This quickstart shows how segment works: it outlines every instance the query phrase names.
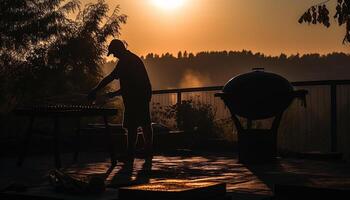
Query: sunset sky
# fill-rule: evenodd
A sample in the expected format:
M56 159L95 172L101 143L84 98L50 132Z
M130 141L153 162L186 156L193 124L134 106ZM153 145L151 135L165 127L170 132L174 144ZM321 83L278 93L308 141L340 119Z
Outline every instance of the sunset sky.
M282 52L287 54L306 53L312 53L316 52L322 54L337 51L350 53L350 45L342 45L345 27L338 27L335 20L331 18L332 27L328 29L320 25L312 26L298 24L298 19L305 9L323 0L107 0L112 9L119 4L121 8L121 13L128 15L127 25L123 25L121 39L128 41L129 49L140 55L145 55L150 52L161 54L166 52L175 53L186 50L192 52L206 51L237 50L247 49L256 52L262 52L269 55L278 55ZM328 4L331 12L331 16L334 16L335 0ZM84 4L93 0L82 0Z

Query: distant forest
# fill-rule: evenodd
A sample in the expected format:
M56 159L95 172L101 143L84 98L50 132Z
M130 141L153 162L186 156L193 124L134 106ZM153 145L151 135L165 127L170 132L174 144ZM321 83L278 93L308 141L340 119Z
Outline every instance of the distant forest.
M265 68L265 71L277 73L292 81L320 80L343 79L350 79L350 54L340 53L335 53L324 55L317 54L293 55L288 56L284 54L277 56L267 56L261 53L254 53L251 51L244 50L242 51L222 51L200 52L196 54L186 52L179 52L177 56L168 53L160 55L151 53L142 57L148 71L154 89L161 89L223 85L231 78L241 73L249 72L254 68ZM107 73L113 69L116 63L114 62L106 62L104 69Z

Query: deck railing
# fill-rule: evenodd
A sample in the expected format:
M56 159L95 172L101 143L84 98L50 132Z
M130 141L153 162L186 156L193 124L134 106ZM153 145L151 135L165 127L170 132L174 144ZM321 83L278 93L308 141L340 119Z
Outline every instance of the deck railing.
M308 81L292 82L293 87L305 89L309 91L307 98L307 108L303 108L295 102L287 110L281 124L280 130L281 134L280 143L283 147L281 148L291 149L297 151L316 151L339 152L349 152L350 136L350 109L350 80L323 80L321 81ZM153 95L152 102L166 106L175 104L187 99L194 99L212 105L217 111L217 118L227 118L231 116L220 99L214 97L215 93L221 90L223 86L213 86L211 87L202 87L177 89L159 90L153 91Z

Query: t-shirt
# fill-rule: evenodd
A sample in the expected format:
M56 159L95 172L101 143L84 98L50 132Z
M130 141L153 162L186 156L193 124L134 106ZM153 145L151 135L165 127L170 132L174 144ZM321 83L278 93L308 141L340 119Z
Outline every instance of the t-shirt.
M140 58L136 55L129 51L128 50L127 56L119 60L119 61L112 73L115 79L119 79L120 83L122 98L123 96L124 103L132 102L145 101L145 100L150 101L152 94L152 89L150 81L144 64Z

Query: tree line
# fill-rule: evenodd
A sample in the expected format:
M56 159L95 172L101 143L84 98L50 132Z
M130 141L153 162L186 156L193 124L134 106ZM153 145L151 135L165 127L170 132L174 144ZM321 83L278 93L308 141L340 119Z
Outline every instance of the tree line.
M151 79L152 83L154 89L163 89L185 87L207 86L218 85L222 85L231 78L239 74L248 72L257 67L261 67L268 71L274 72L282 75L291 81L321 80L338 79L350 79L350 54L336 52L324 55L316 54L307 54L303 55L297 54L291 55L281 54L277 56L264 55L263 53L256 53L246 50L240 51L209 51L196 53L196 54L185 51L181 51L175 56L169 53L165 53L161 55L150 53L142 57ZM114 67L116 62L106 62L105 68L108 72ZM197 80L194 82L187 79Z

